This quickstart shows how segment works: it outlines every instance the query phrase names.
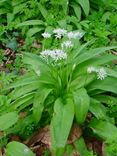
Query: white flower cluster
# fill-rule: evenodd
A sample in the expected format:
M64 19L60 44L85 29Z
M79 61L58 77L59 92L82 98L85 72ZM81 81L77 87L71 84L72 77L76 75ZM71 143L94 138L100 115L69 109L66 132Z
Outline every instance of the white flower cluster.
M95 67L91 66L89 68L88 66L87 72L90 73L94 72L98 72L98 71Z
M58 29L54 29L53 32L54 34L55 32L55 37L60 39L61 37L67 33L67 30L59 28Z
M67 37L70 39L78 39L82 38L83 34L83 32L78 32L80 31L75 32L71 32L73 31L67 33Z
M58 60L67 59L67 55L64 51L59 49L54 49L56 50L45 50L41 52L41 56L46 59L48 59L49 57L52 58L56 63Z
M51 34L47 32L43 32L45 33L42 33L42 36L45 38L50 38L51 36Z
M72 42L69 40L68 41L64 41L61 45L62 48L65 48L63 47L68 48L72 48L73 46Z
M90 73L94 72L97 73L97 79L103 80L106 76L107 78L107 73L104 68L102 68L98 69L92 66L90 67L88 67L87 72Z
M55 29L54 28L53 33L54 33L56 38L61 39L62 36L66 35L68 38L69 39L78 39L83 38L81 37L85 34L83 32L79 31L73 31L67 32L67 30L59 28ZM45 38L50 38L51 36L51 34L47 32L45 32L41 35Z
M100 68L98 71L97 75L98 79L99 79L103 80L106 76L107 78L107 74L104 68Z

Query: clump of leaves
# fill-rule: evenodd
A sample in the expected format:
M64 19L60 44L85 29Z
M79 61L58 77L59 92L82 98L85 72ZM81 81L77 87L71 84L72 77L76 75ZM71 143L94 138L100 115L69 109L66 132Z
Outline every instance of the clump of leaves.
M113 10L112 12L112 10L108 11L101 10L101 11L97 13L96 11L92 11L92 14L87 18L88 22L89 20L88 27L84 27L85 31L87 32L85 38L86 42L87 41L92 38L95 37L96 41L94 45L92 46L97 47L103 45L107 46L108 45L116 45L116 41L117 39L115 33L116 35L116 26L117 22L116 13L117 10Z
M23 57L23 62L28 65L28 72L24 75L20 77L13 83L8 86L5 90L13 90L7 95L11 99L11 103L8 110L13 112L15 111L18 113L25 109L30 114L31 120L37 127L42 121L44 114L48 114L47 115L46 119L49 119L51 135L52 146L51 147L51 151L54 155L59 156L63 155L67 140L73 123L75 122L82 127L87 120L87 115L89 110L93 114L94 118L84 126L91 128L94 133L100 137L105 140L109 138L117 138L117 128L114 126L113 121L107 114L107 109L100 100L97 99L96 96L101 96L108 93L113 93L113 97L117 95L117 88L116 83L117 79L117 75L116 71L107 67L107 64L116 59L117 56L105 52L117 47L105 47L92 49L87 47L90 43L80 44L79 40L83 35L83 33L78 31L71 32L67 32L67 30L61 29L55 29L51 35L55 35L58 42L56 49L53 49L50 43L50 49L43 49L39 55L29 53L25 53ZM48 32L45 33L47 34L43 34L45 38L45 43L48 36ZM7 129L14 126L9 124L9 126L3 130L7 131ZM1 118L5 118L5 112L4 114ZM14 123L18 123L15 120Z
M0 72L0 88L3 88L9 84L15 79L16 75L13 73L6 73L3 71L4 72Z

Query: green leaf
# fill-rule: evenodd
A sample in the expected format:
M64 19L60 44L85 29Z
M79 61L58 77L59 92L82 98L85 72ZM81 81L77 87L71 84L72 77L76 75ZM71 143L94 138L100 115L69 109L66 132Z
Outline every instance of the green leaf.
M76 0L76 2L80 4L86 16L88 16L90 8L89 0Z
M8 143L6 149L6 156L35 156L35 154L25 145L21 143L15 141L11 141L13 142Z
M38 91L35 96L33 104L33 114L34 120L36 124L38 123L41 117L42 111L43 113L44 105L44 101L45 101L47 97L50 93L52 90L53 89L49 89L45 88L43 89Z
M21 23L16 26L17 27L25 26L32 25L44 25L44 22L41 20L28 20L30 21L26 21Z
M90 122L89 126L93 131L93 132L101 138L105 140L113 140L117 139L117 129L113 124L106 121L94 119Z
M103 119L109 121L110 119L106 114L107 110L108 109L104 106L98 101L92 98L91 97L89 111L98 119Z
M38 5L40 11L42 15L45 19L46 20L47 20L48 14L48 12L43 5L42 6L40 2Z
M96 80L90 84L89 84L87 88L88 90L88 92L90 92L98 89L106 91L115 93L116 95L117 93L117 78L109 77L108 76L103 80Z
M106 68L107 73L109 76L117 78L117 71L112 69ZM116 58L117 60L117 57ZM114 59L113 58L113 60L114 60Z
M79 124L83 124L86 118L88 112L90 101L90 99L85 89L83 88L80 89L73 93L74 97L75 109L75 114L76 120Z
M28 102L29 105L32 104L33 99L35 95L35 92L30 92L32 93L24 94L25 95L19 98L16 98L16 100L12 102L9 108L8 107L8 111L10 108L10 110L15 109L17 109L17 107L19 112L19 107L22 105L23 105Z
M97 56L89 60L82 63L78 66L79 68L77 69L82 68L84 68L82 67L86 68L87 71L87 66L92 66L93 63L93 66L99 66L107 64L108 62L112 62L112 61L117 59L117 56L116 56L112 54L105 54L100 56L97 57ZM110 68L106 68L109 75L111 75L111 71L110 73L108 69Z
M15 112L9 112L11 113L7 113L1 116L0 117L0 130L2 131L7 129L12 126L17 122L18 118L18 114Z
M22 4L15 5L13 8L13 15L15 15L21 12L23 8L24 9L25 8L27 4L25 3L20 3Z
M37 82L33 82L33 83L18 87L13 90L9 95L9 97L13 100L18 98L22 96L27 94L28 93L38 89L39 87L40 86L38 80Z
M8 1L9 0L1 0L0 3L1 6L2 4L3 3L4 3Z
M77 18L78 18L79 22L81 19L81 9L79 5L75 3L74 3L70 6L73 8Z
M12 38L6 45L6 47L12 49L14 51L17 49L18 45L17 40L16 42L16 38Z
M39 27L35 27L30 29L29 29L27 33L27 37L31 37L37 33L44 29L45 28L40 27L39 29Z
M117 48L116 46L114 47L115 46L111 47L105 47L92 49L88 51L85 51L79 55L78 56L76 60L76 63L77 65L86 61L95 57L95 56L99 56L97 55L104 53L106 51Z
M94 81L96 76L93 74L89 74L88 76L86 72L84 72L84 74L82 69L82 73L79 74L79 73L76 74L75 72L76 75L75 76L76 78L71 82L70 87L74 89L75 87L76 90L83 87L88 85L89 84L93 81Z
M34 83L38 83L38 81L39 77L33 72L34 73L29 72L28 73L22 76L18 77L18 79L14 82L9 85L9 86L4 89L4 90L8 90L8 89L20 87Z
M37 75L40 76L40 70L42 74L42 72L48 73L49 69L49 67L46 63L42 58L35 54L29 53L25 53L23 58L23 62L26 64L30 65L30 68L34 70Z
M106 95L98 95L94 96L94 98L103 103L109 106L112 106L117 104L117 98L112 96Z
M53 117L51 123L51 130L52 146L52 151L54 155L59 156L63 156L64 148L66 144L67 140L72 124L74 116L74 106L73 102L71 98L67 98L66 100L66 104L63 104L63 102L61 98L58 98L55 103L54 108L54 112Z
M63 11L66 16L67 16L69 4L69 0L63 0L62 3L63 1L62 5Z
M88 151L84 140L83 137L80 137L79 139L74 142L75 147L80 155L82 156L86 156L84 155L87 154Z

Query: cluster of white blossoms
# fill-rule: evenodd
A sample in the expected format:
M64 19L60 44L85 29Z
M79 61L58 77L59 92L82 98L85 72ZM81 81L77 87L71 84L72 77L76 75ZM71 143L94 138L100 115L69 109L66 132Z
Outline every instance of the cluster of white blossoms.
M83 35L83 33L79 31L71 32L73 31L69 32L67 30L59 28L53 30L52 34L48 33L49 32L45 32L41 35L46 39L47 39L51 37L53 33L55 37L59 39L60 39L64 36L67 37L68 40L64 41L61 45L62 50L60 49L49 50L45 50L41 52L41 56L48 61L49 58L51 58L55 61L57 62L59 60L66 59L67 57L67 53L66 53L63 51L64 47L66 51L67 48L72 48L73 46L73 44L71 40L69 39L80 39Z
M45 33L42 33L42 36L45 38L50 38L51 36L51 34L47 32L43 32Z
M98 69L92 66L90 67L88 67L87 72L90 73L94 72L97 73L97 79L103 80L106 76L107 78L107 73L104 68L102 68Z
M54 34L55 32L55 37L60 39L60 38L66 34L67 34L67 30L59 28L58 29L54 29L53 32Z
M78 39L82 38L83 34L83 32L78 32L80 31L75 32L71 32L73 31L67 33L67 37L70 39Z
M55 29L54 28L53 33L54 33L56 38L61 39L65 34L68 38L69 39L79 39L83 37L84 33L80 31L73 31L67 32L67 30L59 28ZM45 38L50 38L51 36L51 34L47 32L45 32L41 35Z
M100 68L98 71L97 75L98 79L99 79L103 80L106 76L107 78L107 74L104 68Z
M73 46L72 42L69 40L68 41L64 41L61 45L62 49L65 47L66 48L72 48Z
M63 50L57 49L53 49L55 50L45 50L40 53L42 57L46 59L47 61L49 57L52 58L56 63L58 60L67 59L67 55Z
M88 66L87 72L90 73L94 72L98 72L98 71L95 67L91 66L89 68Z

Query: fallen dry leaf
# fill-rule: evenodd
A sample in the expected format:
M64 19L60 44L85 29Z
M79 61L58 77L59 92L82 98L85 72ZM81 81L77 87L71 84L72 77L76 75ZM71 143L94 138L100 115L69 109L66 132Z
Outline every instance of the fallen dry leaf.
M71 144L79 138L80 138L81 134L82 136L82 131L81 127L77 124L74 124L72 127L69 137L67 143L70 144Z
M12 135L10 138L10 141L16 141L21 142L21 141L20 137L16 135Z
M102 148L103 142L102 141L95 138L90 138L92 137L89 138L85 138L85 140L86 144L89 149L94 151L95 152L100 156L102 156Z
M30 148L31 147L35 146L35 144L40 143L42 143L49 147L51 146L50 135L50 130L48 125L47 127L39 129L39 130L36 134L32 135L34 136L30 138L27 144Z
M36 154L36 156L41 156L41 155L44 151L45 150L47 149L50 150L51 146L50 128L51 127L47 126L46 127L39 129L38 132L35 133L30 139L25 142L25 144L31 148ZM82 134L82 130L80 126L76 124L74 124L72 128L69 136L68 141L68 142L66 143L71 144L79 138L80 138L80 137ZM73 155L71 156L79 156L78 152L75 151Z

